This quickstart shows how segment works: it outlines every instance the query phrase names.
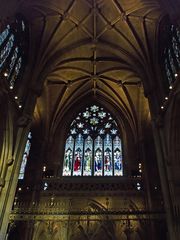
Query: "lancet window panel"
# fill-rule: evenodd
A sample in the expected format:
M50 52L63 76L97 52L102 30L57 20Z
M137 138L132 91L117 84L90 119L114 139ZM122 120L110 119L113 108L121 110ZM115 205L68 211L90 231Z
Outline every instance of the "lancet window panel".
M168 32L164 33L168 36L166 44L164 48L164 55L163 57L164 61L163 66L164 64L164 70L168 83L168 85L171 85L176 79L180 70L180 31L178 27L173 25L169 26L166 30Z
M31 132L29 132L28 137L25 148L22 161L21 165L18 179L22 180L23 178L24 180L25 171L26 167L30 152L31 146L32 136Z
M91 176L92 174L92 166L93 150L93 141L91 137L89 135L84 141L84 157L83 172L83 176Z
M122 143L119 130L118 125L116 121L111 114L102 107L95 104L85 108L84 110L78 113L73 121L71 122L67 138L65 144L63 167L62 176L95 176L99 177L106 176L123 176L122 151Z
M6 78L10 89L14 88L16 82L20 77L23 70L23 66L25 63L26 42L26 28L24 20L23 20L18 17L13 23L7 25L4 30L0 33L0 76Z

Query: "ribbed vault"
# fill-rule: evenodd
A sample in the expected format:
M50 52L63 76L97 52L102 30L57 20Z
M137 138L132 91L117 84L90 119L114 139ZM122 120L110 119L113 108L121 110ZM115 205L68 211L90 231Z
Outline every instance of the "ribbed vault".
M74 0L63 1L59 0L49 0L39 1L24 1L21 6L21 11L30 22L30 47L31 57L30 62L32 69L32 73L29 80L32 88L42 90L41 97L38 99L35 112L35 120L42 119L47 134L55 132L66 111L70 109L75 102L82 101L86 101L89 96L96 98L102 97L112 104L123 113L136 136L138 132L138 121L147 118L148 112L147 103L143 95L143 86L146 88L152 84L154 68L153 64L156 45L158 23L163 15L162 8L160 9L158 2L153 0L146 1L142 0Z

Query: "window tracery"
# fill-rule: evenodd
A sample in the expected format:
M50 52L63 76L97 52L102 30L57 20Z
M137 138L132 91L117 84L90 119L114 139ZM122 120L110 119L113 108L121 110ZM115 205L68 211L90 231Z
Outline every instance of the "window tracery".
M95 104L85 108L82 112L78 113L74 120L71 123L67 139L66 140L64 157L63 170L63 176L123 176L122 155L122 145L119 131L118 126L115 120L110 113L102 107Z
M168 36L168 40L167 38L166 43L164 50L164 58L163 56L164 62L164 68L166 77L168 81L169 86L170 85L176 80L177 74L180 69L180 32L179 28L174 25L171 25L165 29L168 32L164 33Z
M21 73L23 68L23 64L25 60L25 50L26 28L24 20L23 21L20 17L16 17L18 18L12 23L7 25L3 32L1 33L0 34L0 75L6 77L10 89L13 89L16 82L20 76Z

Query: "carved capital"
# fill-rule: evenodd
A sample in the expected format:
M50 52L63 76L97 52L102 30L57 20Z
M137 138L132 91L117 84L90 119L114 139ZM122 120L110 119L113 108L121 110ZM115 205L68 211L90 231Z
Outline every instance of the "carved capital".
M13 164L14 160L13 158L7 160L7 165L10 166Z

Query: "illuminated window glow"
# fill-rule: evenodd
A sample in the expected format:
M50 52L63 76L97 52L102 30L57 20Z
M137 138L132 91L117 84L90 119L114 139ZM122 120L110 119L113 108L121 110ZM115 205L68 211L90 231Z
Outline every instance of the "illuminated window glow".
M13 89L15 84L17 80L21 74L22 70L22 66L25 60L25 41L26 29L24 21L18 17L12 25L7 25L3 32L1 33L0 34L0 77L5 76L9 84L9 89Z
M31 138L32 140L31 132L29 132L28 137L25 148L22 161L21 165L18 179L24 179L25 170L28 158L29 158L29 156L31 145Z
M66 140L64 157L63 170L63 176L123 176L122 153L122 144L119 131L118 126L112 115L103 108L99 106L94 104L94 105L87 107L81 112L77 114L77 115L70 125L68 136Z
M163 55L164 63L164 68L166 77L168 81L169 86L170 85L175 81L177 76L180 69L180 32L179 28L173 25L171 25L167 28L166 32L167 31L166 35L168 36L167 38L167 42L164 49L164 57Z

